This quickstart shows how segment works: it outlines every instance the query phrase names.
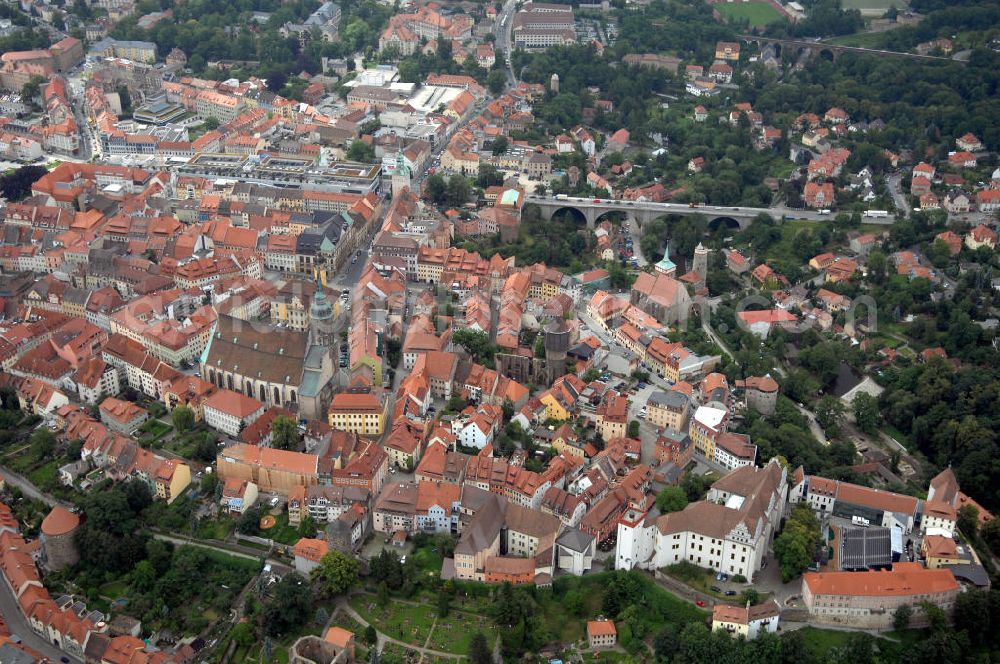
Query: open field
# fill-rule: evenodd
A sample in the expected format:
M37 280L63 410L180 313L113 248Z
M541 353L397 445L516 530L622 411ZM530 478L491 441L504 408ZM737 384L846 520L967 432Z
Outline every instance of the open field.
M863 33L850 34L832 38L825 41L831 44L853 47L884 50L887 32L861 32Z
M808 650L818 657L822 657L834 650L844 648L855 638L862 638L863 633L847 631L829 630L810 626L800 630ZM914 647L921 636L921 630L906 630L901 632L897 631L889 632L879 636L866 635L875 641L878 651L886 655L888 661Z
M747 20L752 26L765 26L771 23L784 20L783 16L770 4L763 2L739 2L737 3L721 3L713 6L721 14L729 20Z
M864 16L882 16L890 7L894 5L902 12L908 7L909 3L907 0L843 0L842 5L843 9L859 9Z

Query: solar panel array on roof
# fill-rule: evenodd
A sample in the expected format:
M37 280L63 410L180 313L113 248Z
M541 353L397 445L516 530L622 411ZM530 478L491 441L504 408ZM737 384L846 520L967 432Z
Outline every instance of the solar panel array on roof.
M891 537L891 529L882 527L854 527L842 526L840 530L840 569L845 571L890 568L893 562L893 555Z

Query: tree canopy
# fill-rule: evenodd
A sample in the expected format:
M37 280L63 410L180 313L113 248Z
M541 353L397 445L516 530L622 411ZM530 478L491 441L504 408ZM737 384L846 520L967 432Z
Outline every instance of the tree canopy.
M336 549L326 554L320 561L319 566L312 571L312 578L316 584L319 595L328 598L343 595L357 583L360 570L360 563L354 558Z
M658 495L656 499L656 505L658 510L663 514L681 511L688 505L688 498L684 489L679 486L666 486Z
M777 558L782 579L786 583L800 574L811 564L820 541L820 525L811 509L806 504L796 504L781 533L774 541L774 550Z
M41 166L23 166L8 174L0 175L0 196L10 201L17 201L30 194L32 184L46 174L47 170Z
M272 444L274 448L285 450L298 450L301 437L298 428L298 424L293 418L279 414L272 423Z

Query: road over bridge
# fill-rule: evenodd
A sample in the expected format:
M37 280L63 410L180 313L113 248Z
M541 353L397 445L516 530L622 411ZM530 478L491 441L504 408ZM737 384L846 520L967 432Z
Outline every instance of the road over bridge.
M661 216L698 214L707 217L710 223L722 221L726 223L734 222L742 229L746 228L758 214L765 213L775 218L800 219L811 221L819 221L833 218L830 213L822 214L817 211L794 209L783 207L766 208L700 205L694 208L685 203L675 203L606 199L528 195L525 202L540 206L543 219L549 220L559 210L572 210L578 212L586 221L588 228L593 228L600 217L610 212L622 212L628 218L634 219L640 226ZM865 223L892 223L893 218L881 219L870 219L865 217Z
M917 54L886 50L846 46L821 42L763 37L754 35L740 35L739 37L742 41L763 44L769 43L778 45L798 51L808 50L813 56L823 51L829 51L834 58L843 53L855 53L923 61L928 62L940 61L945 62L959 62L965 65L965 61L946 57Z

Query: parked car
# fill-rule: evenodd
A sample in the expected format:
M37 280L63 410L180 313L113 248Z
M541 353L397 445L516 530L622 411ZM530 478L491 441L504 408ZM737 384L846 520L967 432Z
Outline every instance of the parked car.
M727 590L725 593L726 596L736 596L737 594L738 593L734 590Z
M697 606L701 607L705 607L706 605L704 601L702 600L698 600L695 602Z
M711 592L721 593L722 589L717 586L714 585L710 587Z

